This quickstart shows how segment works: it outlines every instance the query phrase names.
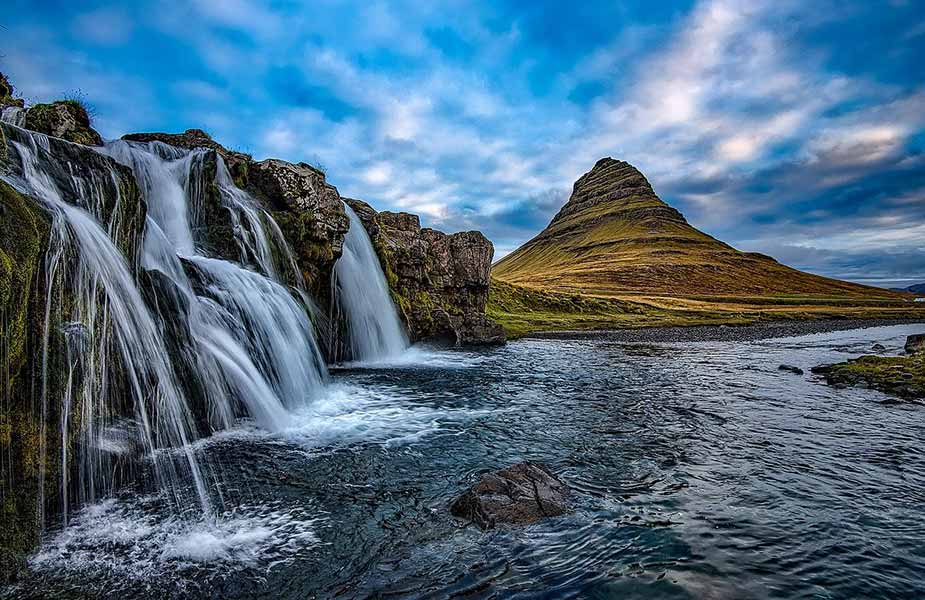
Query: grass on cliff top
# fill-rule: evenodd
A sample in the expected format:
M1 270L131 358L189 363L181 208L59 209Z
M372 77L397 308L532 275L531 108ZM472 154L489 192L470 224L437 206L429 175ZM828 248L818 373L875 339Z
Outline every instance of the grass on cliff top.
M863 383L872 388L910 399L925 399L925 352L909 356L897 356L887 357L870 355L829 367L825 375L828 382L837 385L855 385Z
M589 293L569 292L553 292L525 286L514 285L492 278L487 309L487 315L503 326L509 338L516 338L536 332L705 325L743 325L760 321L826 319L925 319L925 306L900 299L858 298L831 296L800 296L794 295L739 297L717 296L680 297L608 292Z

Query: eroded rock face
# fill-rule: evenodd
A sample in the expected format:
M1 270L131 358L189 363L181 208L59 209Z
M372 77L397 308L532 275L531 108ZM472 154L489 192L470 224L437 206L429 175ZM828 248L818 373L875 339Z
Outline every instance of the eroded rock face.
M274 217L291 246L305 278L317 292L327 289L334 264L342 254L344 241L349 225L349 220L344 209L342 200L336 188L327 182L324 173L305 163L293 164L273 158L249 165L246 187L255 197L273 210Z
M76 101L67 100L31 106L26 112L25 119L25 128L75 143L92 146L100 146L103 142L99 133L92 129L89 116L83 105Z
M364 201L345 199L363 222L377 252L391 290L413 341L425 340L447 342L455 345L504 343L503 329L485 315L493 250L491 242L477 231L448 234L421 227L418 216L406 213L377 212Z
M904 347L906 354L912 354L925 353L925 334L915 334L907 337L907 340Z
M558 516L568 511L569 490L566 484L552 474L544 465L528 462L522 462L496 472L486 474L473 486L453 502L450 510L453 515L471 522L483 529L490 529L499 524L529 524L546 517Z

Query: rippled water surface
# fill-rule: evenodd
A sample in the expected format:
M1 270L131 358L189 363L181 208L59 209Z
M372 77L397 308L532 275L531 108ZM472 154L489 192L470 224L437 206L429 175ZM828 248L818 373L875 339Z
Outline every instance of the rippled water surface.
M810 367L865 353L878 341L897 354L907 334L920 332L923 326L896 326L764 341L643 344L596 340L527 340L480 352L414 353L395 363L337 370L327 397L293 416L291 429L273 436L246 424L200 444L197 450L219 467L226 512L213 522L165 511L162 497L118 498L85 508L66 531L54 533L32 559L33 575L6 596L283 598L426 597L612 598L915 597L925 596L925 454L925 408L864 389L833 390L808 372ZM483 472L527 459L544 462L576 491L574 512L527 527L481 532L448 516L448 503ZM783 362L807 370L803 377L776 369Z

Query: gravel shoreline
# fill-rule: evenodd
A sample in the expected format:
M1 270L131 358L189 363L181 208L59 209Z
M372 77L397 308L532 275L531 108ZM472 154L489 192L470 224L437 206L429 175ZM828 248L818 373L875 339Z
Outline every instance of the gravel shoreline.
M773 338L789 337L829 332L894 325L913 324L922 324L925 334L925 319L842 319L838 320L774 321L742 325L717 325L678 327L662 327L607 330L547 332L528 335L524 339L562 339L619 341L630 342L689 342L712 341L754 341Z

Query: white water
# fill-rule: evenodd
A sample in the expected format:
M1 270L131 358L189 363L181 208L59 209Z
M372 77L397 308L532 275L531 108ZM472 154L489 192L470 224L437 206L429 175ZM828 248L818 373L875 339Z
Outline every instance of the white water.
M401 323L378 258L370 239L360 219L348 205L343 204L349 219L349 229L345 239L343 253L335 265L334 272L335 299L345 315L352 360L360 362L379 362L395 358L409 348L408 338Z
M213 429L226 429L240 413L234 409L238 401L261 426L274 432L287 426L288 410L302 405L318 393L326 380L326 370L304 307L282 283L264 223L272 221L246 193L236 188L219 156L215 178L223 205L232 217L233 230L242 261L250 261L254 271L238 263L206 256L194 234L193 225L202 231L203 173L209 151L177 149L158 142L143 144L118 141L107 145L105 152L134 169L149 207L143 262L146 268L161 271L173 284L187 309L185 319L191 345L190 359L195 375L209 403ZM276 245L284 250L287 268L292 262L288 247L280 236Z
M144 294L129 262L115 242L129 226L134 204L121 206L121 171L106 165L81 171L51 153L50 139L43 135L11 127L10 144L19 163L3 179L42 202L53 219L45 267L45 329L41 355L40 410L42 433L59 435L61 505L65 522L72 507L109 496L128 478L138 477L131 465L153 469L159 486L181 511L189 507L188 491L192 490L204 515L212 515L211 500L222 495L213 484L221 478L198 458L192 441L204 433L230 428L238 417L249 417L266 430L279 431L291 426L291 411L302 407L323 390L328 376L306 311L304 290L291 253L272 219L245 193L234 186L223 162L208 163L209 151L176 149L162 144L111 143L101 151L133 169L148 209L138 261L150 283ZM223 209L229 212L240 263L208 256L202 248L204 193L214 181ZM207 164L215 165L214 179L205 179ZM49 457L44 435L39 457ZM296 283L296 290L286 287L283 276ZM38 476L44 490L44 459ZM67 353L54 350L63 342ZM62 298L74 298L65 308Z
M14 125L22 128L25 124L25 114L26 112L24 108L10 106L0 109L0 121Z
M113 142L98 151L133 169L147 207L144 234L139 240L138 256L126 257L116 243L132 225L119 207L122 173L107 165L79 178L72 166L51 155L48 137L18 129L10 141L19 156L21 171L4 174L4 180L44 203L52 218L49 248L45 258L45 329L41 349L42 378L39 386L42 435L40 489L45 489L46 434L59 436L60 491L66 529L50 539L34 563L54 568L72 557L89 538L111 535L117 547L121 536L156 570L178 560L248 563L251 558L284 555L291 543L312 543L311 521L268 510L243 519L221 512L223 477L195 441L202 435L231 430L242 416L268 434L301 440L300 446L317 447L341 438L388 444L440 428L441 415L394 404L391 398L327 385L328 377L307 310L313 310L293 256L276 222L246 193L235 186L220 156L212 179L207 178L210 151L177 149L160 143ZM335 273L336 297L345 314L353 359L381 363L400 359L408 344L373 247L358 217L346 206L351 226ZM174 508L165 522L147 523L111 498L123 484L152 469L162 499ZM214 183L229 217L238 256L217 258L206 249L204 208L210 183ZM56 363L61 338L67 349L64 365ZM3 120L16 124L22 115L5 110ZM135 539L131 524L145 534ZM87 568L104 567L89 560Z

